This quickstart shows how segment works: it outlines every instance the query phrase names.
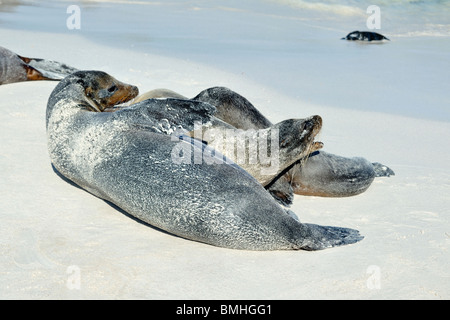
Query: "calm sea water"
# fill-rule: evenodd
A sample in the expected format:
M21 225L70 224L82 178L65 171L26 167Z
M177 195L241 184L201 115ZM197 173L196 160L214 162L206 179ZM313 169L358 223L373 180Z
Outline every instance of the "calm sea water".
M139 0L129 1L9 1L3 0L0 5L0 28L79 35L108 46L172 57L204 64L246 77L263 85L269 86L308 103L354 109L386 112L450 122L450 99L448 93L448 71L450 67L450 1L376 0L324 0L320 1L300 0L186 0L154 1ZM367 21L374 14L366 10L374 4L379 10L379 29L372 30L388 36L392 40L382 45L363 45L339 40L353 30L368 30ZM81 10L81 29L68 30L66 23L69 16L65 9L75 3Z
M293 8L296 14L300 14L305 18L309 17L311 20L315 20L317 25L326 24L330 21L334 23L343 24L350 22L357 21L363 18L367 18L375 12L371 11L367 12L368 7L375 5L379 8L381 23L381 29L397 36L450 36L450 0L428 0L424 1L416 0L324 0L320 1L306 0L272 0L277 3ZM359 24L363 26L365 24L360 22Z
M320 1L308 0L249 0L245 1L235 0L200 0L192 1L182 0L160 1L146 0L124 1L119 0L103 1L9 0L0 1L0 25L12 28L25 28L44 29L52 26L58 32L58 26L64 28L65 13L63 10L71 4L77 4L84 10L83 15L102 13L95 18L108 22L108 11L120 10L124 19L119 19L118 23L131 19L141 25L145 23L145 16L153 17L153 13L159 13L161 8L170 9L186 15L195 11L220 9L229 11L268 15L276 15L290 19L296 19L308 22L313 26L327 28L331 27L338 28L353 25L361 29L367 29L366 22L371 14L366 10L371 6L377 6L379 10L379 30L398 36L450 36L450 0L324 0ZM7 14L18 13L13 18ZM137 15L135 8L139 8Z

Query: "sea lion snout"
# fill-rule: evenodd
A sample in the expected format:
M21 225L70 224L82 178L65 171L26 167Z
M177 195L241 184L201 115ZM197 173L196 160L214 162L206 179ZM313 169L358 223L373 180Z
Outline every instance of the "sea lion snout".
M136 86L124 83L117 80L109 75L105 74L105 78L99 84L97 96L100 101L101 108L102 112L105 108L115 106L115 105L127 102L134 98L139 94L139 90Z
M107 89L106 89L112 96L107 99L106 103L106 107L110 107L121 103L127 102L139 95L139 91L136 86L123 83L117 83Z
M304 130L310 131L315 135L319 132L322 126L322 120L321 116L317 115L315 115L305 120L305 126Z
M309 121L307 121L306 127L307 132L310 132L309 139L312 143L310 148L309 153L316 151L322 148L324 144L322 142L318 141L314 141L314 139L319 132L320 132L322 125L322 118L318 115L316 115L311 117Z

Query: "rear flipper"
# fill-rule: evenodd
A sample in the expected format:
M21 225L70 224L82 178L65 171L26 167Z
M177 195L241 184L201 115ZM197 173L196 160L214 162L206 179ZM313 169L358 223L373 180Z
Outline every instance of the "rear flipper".
M61 80L72 73L73 73L79 70L63 63L44 59L30 58L20 56L18 57L23 60L30 69L36 70L32 77L28 77L29 80ZM34 74L40 74L41 78L36 78Z
M312 224L303 224L304 228L303 233L304 231L305 235L300 249L311 251L324 249L339 246L351 244L355 243L363 239L364 237L360 235L358 230L347 228L336 227L328 226L323 226Z

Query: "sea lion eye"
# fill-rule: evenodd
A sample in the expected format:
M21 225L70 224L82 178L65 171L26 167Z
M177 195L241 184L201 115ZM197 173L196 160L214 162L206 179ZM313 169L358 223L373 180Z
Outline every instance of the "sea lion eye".
M117 86L116 85L112 85L112 86L108 88L108 92L110 92L111 93L116 91L117 90Z

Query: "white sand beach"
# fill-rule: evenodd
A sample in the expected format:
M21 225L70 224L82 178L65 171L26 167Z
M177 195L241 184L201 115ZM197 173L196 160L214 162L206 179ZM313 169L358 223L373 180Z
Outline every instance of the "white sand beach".
M191 98L208 87L225 86L245 96L273 122L318 114L324 119L320 138L327 152L349 157L358 156L387 165L395 171L395 176L377 179L364 194L347 198L296 197L291 208L304 222L358 229L365 239L355 244L313 252L301 251L252 252L219 248L175 237L138 222L90 194L65 182L53 172L48 155L45 128L45 113L47 100L57 81L37 81L0 85L0 299L450 299L450 150L450 104L448 81L450 38L450 16L427 17L427 23L413 19L420 8L404 11L416 22L408 24L405 15L397 21L398 9L415 5L405 1L393 7L380 0L382 27L379 31L391 39L378 45L339 40L351 31L366 29L366 2L348 1L324 1L322 6L314 7L307 1L216 1L145 1L0 1L0 45L21 55L60 61L79 69L94 69L106 71L121 81L138 86L141 92L157 88L168 88ZM67 8L70 4L78 4L81 15L80 29L67 29ZM449 12L446 3L440 12Z

